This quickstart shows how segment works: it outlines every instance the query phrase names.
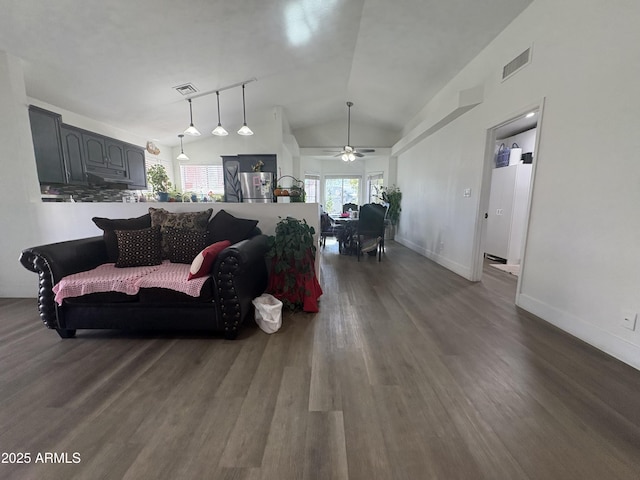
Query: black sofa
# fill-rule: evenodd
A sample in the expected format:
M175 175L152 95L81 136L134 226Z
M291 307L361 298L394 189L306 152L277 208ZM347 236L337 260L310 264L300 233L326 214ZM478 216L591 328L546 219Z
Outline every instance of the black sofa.
M222 251L215 260L211 271L212 275L203 286L200 297L191 297L183 293L160 288L141 289L139 295L128 295L117 292L92 293L80 297L66 298L60 306L54 301L53 286L67 275L90 270L109 261L104 237L95 237L68 241L28 248L22 251L20 262L27 269L39 275L38 304L41 319L48 328L55 329L62 338L74 337L77 329L206 330L222 333L227 340L235 338L242 323L253 314L252 300L264 292L268 281L268 273L265 258L268 247L268 237L260 233L233 244Z

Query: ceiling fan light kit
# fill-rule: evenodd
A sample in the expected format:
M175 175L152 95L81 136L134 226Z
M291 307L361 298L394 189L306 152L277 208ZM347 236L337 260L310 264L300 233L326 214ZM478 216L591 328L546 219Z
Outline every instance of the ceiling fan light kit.
M354 161L358 157L364 157L364 154L358 151L350 145L350 114L351 108L354 104L349 100L346 104L348 108L348 128L347 143L339 153L335 156L341 158L345 162L350 162ZM373 149L366 149L361 151L369 153L376 151Z

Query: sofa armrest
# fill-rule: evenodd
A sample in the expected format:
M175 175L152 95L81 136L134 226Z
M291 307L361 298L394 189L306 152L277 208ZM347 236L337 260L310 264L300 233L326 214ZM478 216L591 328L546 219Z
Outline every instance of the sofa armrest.
M52 280L57 283L65 276L92 269L108 261L105 244L102 236L94 237L55 243L28 248L22 251L20 262L27 269L36 273L40 272L42 268L47 268L52 276Z
M49 328L60 328L57 307L54 298L53 288L64 276L92 269L108 261L105 244L102 237L89 238L49 244L28 248L22 251L19 261L27 270L37 273L39 277L38 300L38 306L41 320Z
M214 294L220 307L220 312L223 323L225 336L229 338L235 338L239 327L244 319L253 310L252 300L263 293L268 283L268 274L265 256L268 250L268 237L261 234L230 246L220 253L211 271L215 282Z

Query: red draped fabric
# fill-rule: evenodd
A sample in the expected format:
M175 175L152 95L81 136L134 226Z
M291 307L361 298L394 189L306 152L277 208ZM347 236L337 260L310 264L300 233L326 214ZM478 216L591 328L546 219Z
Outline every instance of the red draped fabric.
M293 268L277 273L272 265L267 292L284 302L300 307L306 312L314 313L319 311L318 300L323 293L322 289L315 274L315 268L313 252L309 251L304 261L309 264L309 272L301 272ZM294 285L287 288L286 281L287 277L294 275L295 281Z

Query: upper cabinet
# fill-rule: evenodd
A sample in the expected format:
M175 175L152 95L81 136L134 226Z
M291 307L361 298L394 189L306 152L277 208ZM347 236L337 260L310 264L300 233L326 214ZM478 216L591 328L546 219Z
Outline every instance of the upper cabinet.
M61 124L60 129L63 157L65 161L65 166L68 172L67 179L69 184L87 184L83 154L82 133L80 129L65 124Z
M69 125L63 124L59 115L31 105L29 111L36 161L40 183L88 185L92 184L134 189L146 189L146 177L144 148L91 132Z
M147 180L145 166L145 156L144 149L131 145L125 145L124 154L131 184L129 188L144 190L147 188Z
M126 145L123 142L112 139L88 132L83 132L82 136L85 153L85 162L87 173L108 179L127 181L128 177L124 150Z
M36 158L37 170L40 183L67 183L67 176L64 164L60 136L60 130L61 116L32 106L30 106L29 112L35 156Z

